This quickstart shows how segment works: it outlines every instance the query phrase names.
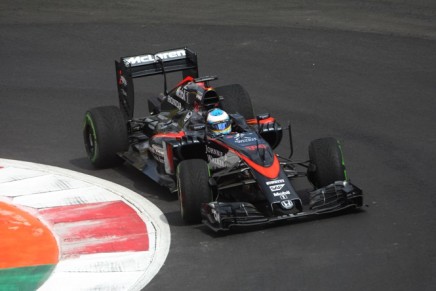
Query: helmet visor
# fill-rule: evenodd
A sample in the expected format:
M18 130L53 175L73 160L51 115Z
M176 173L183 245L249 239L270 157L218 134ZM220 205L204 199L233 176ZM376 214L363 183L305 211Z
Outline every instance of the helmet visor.
M215 131L219 131L227 129L230 125L230 120L226 120L221 122L211 123L209 124L210 128Z

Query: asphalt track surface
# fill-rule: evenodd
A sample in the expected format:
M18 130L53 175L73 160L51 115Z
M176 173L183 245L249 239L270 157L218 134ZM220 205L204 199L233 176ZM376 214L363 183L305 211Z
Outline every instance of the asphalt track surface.
M436 3L430 0L416 1L283 1L258 1L193 1L186 3L175 1L128 1L1 1L0 6L0 154L2 158L23 160L61 167L93 175L122 185L142 195L157 205L167 217L172 232L170 253L160 272L144 290L434 290L436 286L436 217L435 213L436 113ZM367 208L357 213L217 236L201 226L188 226L181 223L176 198L128 166L104 170L94 170L85 158L81 130L84 111L95 106L117 104L113 60L123 56L157 51L186 45L199 53L201 75L218 74L220 78L217 84L242 83L250 92L256 113L271 112L280 121L292 120L297 159L306 159L309 140L324 136L336 136L343 144L348 172L353 182L365 190ZM153 78L138 87L137 96L149 96L163 91L160 79ZM138 115L145 114L146 101L138 100ZM286 153L286 146L281 146L279 152Z

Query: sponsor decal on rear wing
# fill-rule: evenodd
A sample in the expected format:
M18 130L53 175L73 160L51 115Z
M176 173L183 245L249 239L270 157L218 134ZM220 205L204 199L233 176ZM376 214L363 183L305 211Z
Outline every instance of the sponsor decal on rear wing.
M181 48L150 54L146 54L135 56L122 57L119 62L116 61L118 67L130 74L134 78L165 73L190 70L190 75L194 77L198 77L197 57L196 53L187 48Z
M188 48L178 48L151 54L144 54L136 56L121 57L119 61L115 61L116 76L119 100L120 106L126 118L129 119L133 118L135 100L134 95L134 88L133 79L136 78L162 74L164 77L164 89L167 93L166 77L166 73L177 72L182 72L183 78L190 76L194 78L198 78L198 73L197 54Z
M179 49L175 50L163 52L162 52L154 54L150 54L130 57L126 57L122 58L123 61L126 66L133 66L131 67L138 66L152 63L156 63L160 60L164 61L164 62L173 60L177 60L186 58L186 53L185 49Z

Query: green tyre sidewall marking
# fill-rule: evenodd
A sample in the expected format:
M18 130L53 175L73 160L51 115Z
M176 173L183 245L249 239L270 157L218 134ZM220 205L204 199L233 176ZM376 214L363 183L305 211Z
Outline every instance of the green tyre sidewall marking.
M92 132L92 136L94 144L93 151L88 153L92 162L95 162L98 156L98 145L96 132L95 127L92 120L92 116L91 116L90 112L87 112L85 116L85 129L86 131L86 126L88 126L91 128Z
M182 204L182 198L180 178L180 163L177 167L176 176L177 182L178 196L180 208L181 215L182 217L184 216Z
M345 163L342 147L339 141L337 140L338 147L341 155L341 161L344 171L343 170L345 179L347 181L349 180L348 177L345 165Z

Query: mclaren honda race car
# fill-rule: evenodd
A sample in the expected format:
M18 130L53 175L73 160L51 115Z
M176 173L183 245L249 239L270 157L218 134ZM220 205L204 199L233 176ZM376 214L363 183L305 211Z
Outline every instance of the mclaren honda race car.
M243 87L237 84L215 87L209 85L217 77L199 77L196 53L186 47L162 52L121 58L115 64L119 106L108 106L93 108L86 112L84 124L84 144L91 163L98 168L112 167L127 162L153 180L178 195L181 215L186 223L203 223L216 231L227 230L235 226L245 226L263 224L340 211L347 208L360 208L363 202L362 191L350 182L346 172L340 143L335 138L323 138L312 141L309 146L309 160L304 162L292 161L293 148L290 124L284 128L269 114L255 115L249 95ZM133 79L162 74L165 93L148 99L149 115L144 117L134 117L135 100ZM293 180L305 176L314 188L304 200L293 186ZM281 157L273 151L280 144L284 131L289 131L290 156ZM167 73L182 72L182 80L173 89L167 90Z

